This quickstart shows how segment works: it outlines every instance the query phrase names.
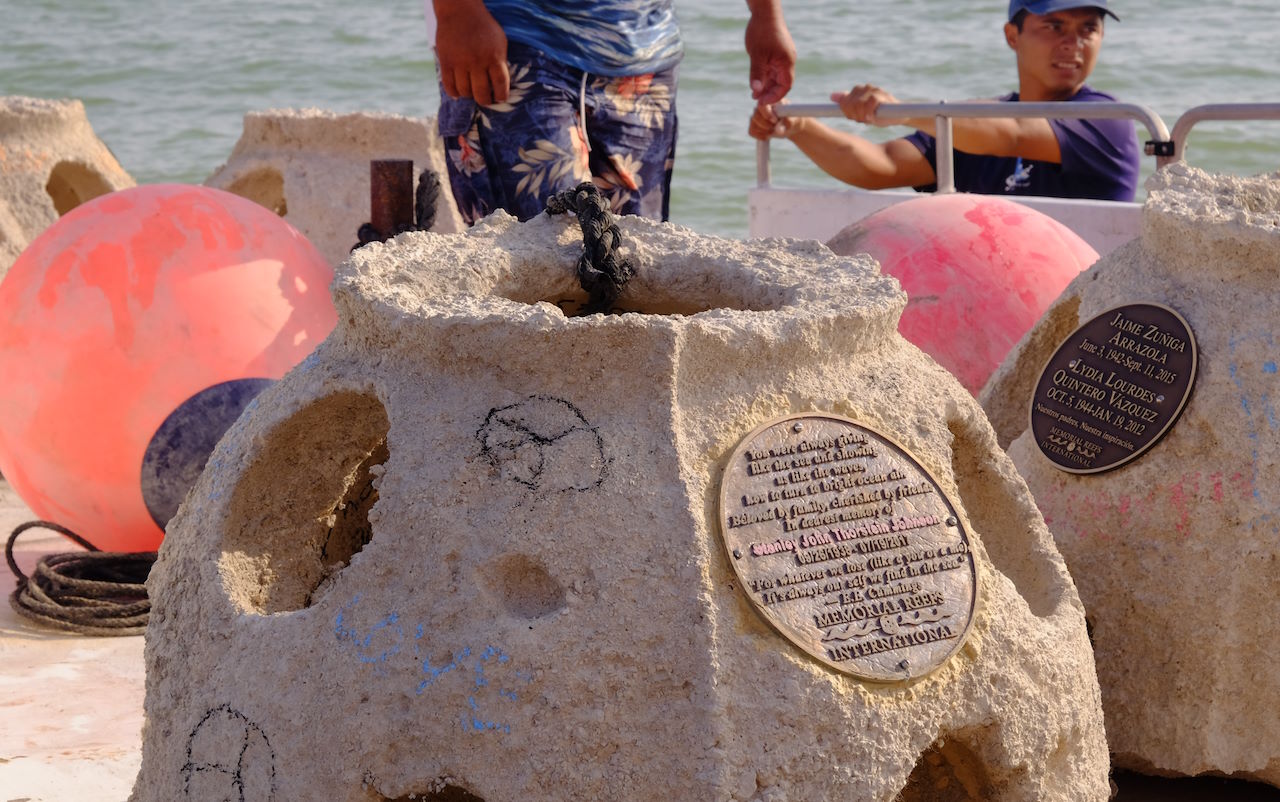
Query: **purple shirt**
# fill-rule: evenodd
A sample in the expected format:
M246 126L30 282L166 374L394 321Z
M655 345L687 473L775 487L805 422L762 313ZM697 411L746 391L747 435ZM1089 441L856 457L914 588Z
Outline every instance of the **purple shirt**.
M1140 166L1140 154L1134 123L1124 119L1049 119L1049 123L1060 145L1061 164L1007 157L969 154L959 150L954 150L954 178L957 191L995 195L1026 195L1050 197L1134 201ZM936 172L936 141L932 135L917 132L904 138L919 149ZM1084 86L1066 102L1115 101L1114 97ZM1019 94L1014 93L998 99L1002 102L1016 102ZM915 188L920 191L932 191L936 185Z

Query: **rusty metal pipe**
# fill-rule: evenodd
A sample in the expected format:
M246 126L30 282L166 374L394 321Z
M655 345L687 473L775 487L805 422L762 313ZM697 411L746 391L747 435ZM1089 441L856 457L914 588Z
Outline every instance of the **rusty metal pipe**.
M371 223L383 239L390 238L398 232L412 227L414 222L413 160L389 159L385 160L371 160L370 165L370 187Z

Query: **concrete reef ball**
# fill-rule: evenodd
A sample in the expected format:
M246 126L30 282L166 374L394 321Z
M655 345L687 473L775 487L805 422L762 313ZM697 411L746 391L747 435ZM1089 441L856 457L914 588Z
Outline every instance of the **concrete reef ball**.
M895 330L906 296L867 256L839 258L815 240L727 240L630 215L618 218L623 251L637 266L612 315L573 315L586 298L574 274L583 238L573 217L540 215L523 224L499 211L461 235L412 232L358 249L334 271L339 324L314 354L261 394L225 434L172 523L151 574L142 762L131 800L558 802L605 799L632 802L1106 802L1108 763L1093 659L1077 594L1032 499L970 392ZM900 671L930 661L886 598L927 600L931 578L950 573L958 591L927 606L979 600L961 646L913 680L877 683L845 670L858 648ZM959 579L907 519L912 487L947 502L969 534L976 584ZM771 625L761 604L792 611L813 599L812 616L847 610L854 621L830 626L823 658ZM877 441L836 441L825 426L838 415L894 440L929 483L877 467ZM778 553L739 575L731 537L767 546L773 531L808 538L802 553ZM766 482L783 501L718 505L727 488L760 489ZM797 447L766 467L738 449L766 442ZM822 534L861 526L855 540L823 545ZM880 539L870 527L891 520L898 536ZM768 603L751 579L778 589ZM756 464L750 485L735 481Z
M910 300L899 322L899 332L953 373L970 392L977 394L1003 358L1040 317L1072 279L1096 261L1099 254L1070 229L1039 211L1003 198L964 194L932 195L892 205L842 230L828 244L837 254L850 255L866 251L880 263L882 271L899 279Z
M71 211L31 243L0 284L0 471L37 515L68 527L107 551L146 551L158 547L164 527L199 474L218 439L258 392L304 358L337 322L328 288L333 268L293 227L258 205L221 190L181 185L153 185L106 194Z
M979 401L1035 498L1084 600L1091 631L1113 766L1164 776L1212 774L1280 786L1280 672L1275 645L1280 638L1280 412L1280 314L1280 172L1241 178L1172 163L1148 178L1139 237L1104 257L1070 285L991 378ZM1190 329L1194 343L1154 325L1122 333L1129 312L1106 316L1098 354L1079 347L1073 377L1095 376L1077 384L1076 414L1050 418L1081 454L1110 437L1131 451L1132 413L1163 428L1194 376L1187 405L1154 447L1115 470L1084 475L1065 472L1047 454L1048 432L1038 436L1030 414L1047 397L1036 389L1048 361L1064 343L1084 345L1072 332L1110 310L1154 303L1176 311Z

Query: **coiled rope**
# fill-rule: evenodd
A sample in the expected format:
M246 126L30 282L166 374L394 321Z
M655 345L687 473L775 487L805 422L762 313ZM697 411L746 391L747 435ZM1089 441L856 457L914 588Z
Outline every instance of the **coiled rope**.
M150 609L145 582L157 552L104 552L65 527L48 521L33 521L17 526L7 541L5 552L6 561L18 581L9 603L19 615L43 625L79 634L102 636L138 635L145 631ZM21 534L36 527L56 532L74 541L88 551L46 555L38 560L32 576L28 577L18 566L13 554L15 542Z
M631 260L619 256L617 250L621 242L619 228L606 200L595 185L585 181L575 188L550 196L545 210L550 214L560 214L570 210L576 214L583 236L583 252L578 261L576 271L579 282L590 298L581 314L606 313L611 311L626 284L636 273Z

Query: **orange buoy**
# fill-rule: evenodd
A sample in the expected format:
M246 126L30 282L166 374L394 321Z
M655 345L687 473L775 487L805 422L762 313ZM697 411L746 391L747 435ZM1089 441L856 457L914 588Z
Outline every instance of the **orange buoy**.
M203 468L213 447L251 398L309 354L337 323L328 287L333 269L310 242L277 215L234 194L205 187L169 184L145 186L109 193L76 208L34 239L0 282L0 471L36 515L66 526L108 552L157 549L167 522Z
M883 272L898 279L909 298L899 323L900 333L956 376L975 396L1014 345L1035 324L1073 278L1097 261L1098 253L1069 228L1034 208L996 196L957 193L925 196L886 207L842 231L831 243L841 254L868 253L880 263Z

